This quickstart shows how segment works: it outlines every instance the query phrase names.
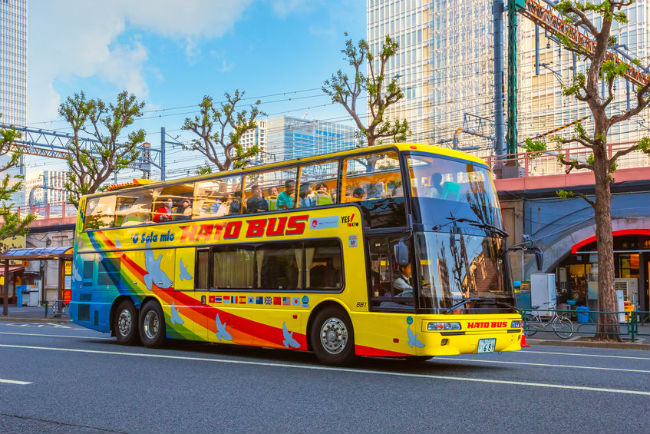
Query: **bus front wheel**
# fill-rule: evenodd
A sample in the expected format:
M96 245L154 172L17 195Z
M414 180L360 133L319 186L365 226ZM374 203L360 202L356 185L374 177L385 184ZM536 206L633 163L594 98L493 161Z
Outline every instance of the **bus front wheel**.
M166 335L165 319L160 304L156 301L150 299L143 307L140 313L140 319L139 330L140 338L144 346L151 348L156 348L160 347L164 344Z
M321 362L334 365L342 365L351 363L354 359L354 334L351 322L347 314L339 308L328 307L318 313L314 320L311 332L311 340L314 353Z
M114 330L118 343L125 345L134 345L138 343L138 311L130 300L122 300L118 306L114 318Z

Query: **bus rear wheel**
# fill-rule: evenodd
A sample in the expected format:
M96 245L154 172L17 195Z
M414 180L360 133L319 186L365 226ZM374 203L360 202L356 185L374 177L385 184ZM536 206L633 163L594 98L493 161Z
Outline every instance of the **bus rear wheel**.
M140 321L139 328L140 338L144 346L151 348L159 348L165 343L166 333L165 321L163 313L159 303L153 300L149 300L143 307L140 313Z
M346 313L341 309L328 307L318 313L315 318L310 332L312 345L315 354L320 361L327 364L336 365L343 365L351 363L355 359L354 348L354 334L351 321Z
M118 306L114 318L114 324L113 326L117 342L123 345L134 345L138 343L138 311L130 300L122 300Z

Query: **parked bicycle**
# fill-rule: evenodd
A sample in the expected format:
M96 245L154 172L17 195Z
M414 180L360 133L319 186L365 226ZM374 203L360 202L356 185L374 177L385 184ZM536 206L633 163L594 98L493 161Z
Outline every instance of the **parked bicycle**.
M558 314L558 311L553 311L551 316L542 315L542 311L537 310L541 306L532 306L534 310L527 313L526 318L526 326L525 331L527 336L530 337L534 336L538 331L546 331L550 327L557 336L562 339L567 339L574 335L573 323L567 317L562 314Z

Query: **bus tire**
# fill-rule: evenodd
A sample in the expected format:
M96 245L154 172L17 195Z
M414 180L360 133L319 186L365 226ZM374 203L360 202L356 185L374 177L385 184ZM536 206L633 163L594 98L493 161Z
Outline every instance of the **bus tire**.
M339 308L327 307L318 313L315 318L310 333L313 350L317 358L323 363L333 365L342 365L349 364L355 359L354 346L354 333L351 321L345 311Z
M139 333L138 332L138 311L130 300L122 300L117 307L114 317L114 324L113 326L116 338L118 343L124 345L134 345L138 344Z
M140 312L140 317L139 332L141 341L144 346L151 348L159 348L165 343L166 333L165 318L159 303L155 300L147 301Z

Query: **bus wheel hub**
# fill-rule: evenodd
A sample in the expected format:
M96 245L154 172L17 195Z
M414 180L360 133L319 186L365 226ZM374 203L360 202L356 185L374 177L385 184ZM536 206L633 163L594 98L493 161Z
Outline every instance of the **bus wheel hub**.
M321 334L320 332L322 347L328 352L332 354L339 354L346 346L348 338L348 332L344 322L337 318L330 318L324 322L321 328Z

